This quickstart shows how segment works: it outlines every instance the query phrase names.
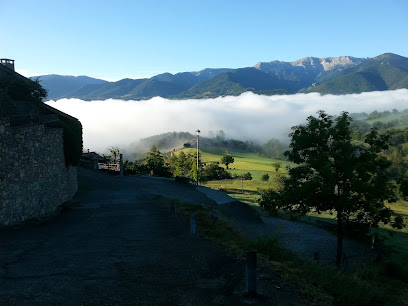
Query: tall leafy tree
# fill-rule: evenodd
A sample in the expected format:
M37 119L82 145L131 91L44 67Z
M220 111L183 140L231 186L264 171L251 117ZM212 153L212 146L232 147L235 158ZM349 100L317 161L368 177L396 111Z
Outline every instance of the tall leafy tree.
M394 192L386 171L391 163L379 153L388 148L389 137L385 135L380 135L376 129L372 129L365 138L364 143L352 141L350 127L351 117L345 112L335 119L321 110L317 117L311 116L307 118L307 124L292 127L290 149L284 153L289 160L299 165L289 170L289 177L284 179L284 185L282 191L270 191L261 198L260 202L265 206L270 205L274 208L278 207L303 214L315 209L318 213L325 211L335 211L337 216L337 249L336 264L339 268L342 260L344 228L350 224L362 224L375 227L380 223L392 223L396 227L402 227L402 218L396 218L392 221L392 211L384 205L384 200L393 200Z
M191 166L190 157L185 154L184 151L181 151L177 157L174 168L174 172L173 175L176 176L187 176L190 170L191 170Z
M277 173L281 167L281 164L279 162L275 162L273 163L272 164L272 165L274 168Z
M230 155L226 155L221 158L221 163L226 165L226 168L229 169L229 164L235 163L234 162L234 158Z
M170 174L166 166L165 165L162 153L155 147L157 146L152 146L148 153L147 154L146 161L147 167L150 171L152 175L159 176L169 176Z
M108 150L109 151L111 155L111 159L113 160L117 160L120 154L120 149L117 147L109 147Z

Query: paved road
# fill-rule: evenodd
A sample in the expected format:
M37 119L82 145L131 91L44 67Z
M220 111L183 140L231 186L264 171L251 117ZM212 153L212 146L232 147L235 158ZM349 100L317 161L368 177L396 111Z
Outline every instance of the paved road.
M168 181L136 177L116 178L80 168L79 175L80 191L70 204L69 208L47 222L39 225L28 225L18 229L0 230L0 305L48 305L52 304L75 305L121 305L130 304L153 305L201 305L222 304L237 305L249 303L287 305L301 305L302 301L293 286L285 282L265 265L261 263L259 272L263 275L257 286L261 296L255 300L245 299L242 294L245 288L243 259L230 256L211 242L198 238L192 238L189 234L189 226L182 217L169 216L169 209L163 206L160 195L212 207L217 203L192 186L183 185ZM224 206L227 213L234 203L230 202ZM260 220L251 215L254 220Z

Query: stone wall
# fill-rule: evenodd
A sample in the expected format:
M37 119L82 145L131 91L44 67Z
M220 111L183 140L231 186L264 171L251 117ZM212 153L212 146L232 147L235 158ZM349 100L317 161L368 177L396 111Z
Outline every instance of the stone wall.
M58 212L60 205L73 197L77 190L77 176L75 167L66 167L63 149L62 129L56 128L47 128L43 125L38 124L29 126L13 127L6 121L0 119L0 226L13 225L31 219L50 216Z

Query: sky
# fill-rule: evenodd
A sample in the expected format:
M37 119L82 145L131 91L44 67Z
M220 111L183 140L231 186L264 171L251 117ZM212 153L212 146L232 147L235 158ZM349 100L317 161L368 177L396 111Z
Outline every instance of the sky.
M408 57L408 0L307 1L237 0L159 0L57 0L0 0L0 58L14 58L16 70L25 76L50 74L71 75L83 75L114 81L124 78L144 78L167 72L199 71L205 68L236 68L252 66L259 62L278 60L293 61L307 56L322 57L348 56L361 57L373 57L388 52Z

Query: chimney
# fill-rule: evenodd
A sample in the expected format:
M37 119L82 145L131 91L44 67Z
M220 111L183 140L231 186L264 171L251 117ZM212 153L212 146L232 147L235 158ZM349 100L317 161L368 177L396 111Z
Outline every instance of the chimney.
M14 60L10 59L0 59L0 64L1 64L14 71L15 70L14 65Z

